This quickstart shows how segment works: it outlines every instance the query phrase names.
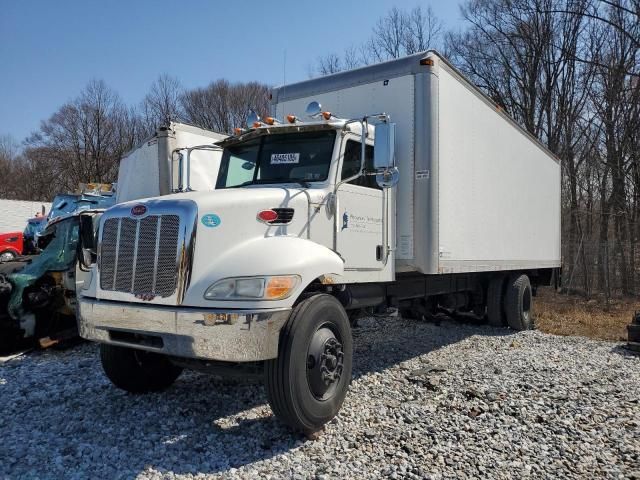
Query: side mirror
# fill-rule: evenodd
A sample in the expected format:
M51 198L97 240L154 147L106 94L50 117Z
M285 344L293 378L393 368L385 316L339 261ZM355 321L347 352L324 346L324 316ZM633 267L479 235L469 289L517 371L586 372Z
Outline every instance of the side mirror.
M87 267L87 268L95 262L97 258L97 241L94 223L94 215L80 215L79 220L80 220L79 231L81 254L80 260L83 266Z
M380 123L375 126L374 153L374 168L377 170L386 170L395 167L395 133L396 123Z

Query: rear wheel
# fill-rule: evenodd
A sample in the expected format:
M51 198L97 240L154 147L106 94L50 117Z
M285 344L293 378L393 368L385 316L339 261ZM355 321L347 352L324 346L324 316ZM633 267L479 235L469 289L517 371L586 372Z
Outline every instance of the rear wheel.
M171 363L165 355L130 348L105 344L100 344L100 356L103 369L108 378L116 387L132 393L144 393L161 391L172 385L179 376L183 369Z
M487 320L490 325L498 327L507 325L507 320L503 309L504 299L504 291L505 277L502 275L495 275L490 281L487 291Z
M516 273L509 277L505 294L505 309L508 325L515 330L529 330L534 328L534 324L532 314L532 289L528 275Z
M309 433L317 431L327 422L336 416L345 398L351 378L353 349L349 319L342 305L333 296L321 294L306 299L295 307L287 323L281 331L277 358L266 362L265 369L265 383L269 402L275 415L294 429Z

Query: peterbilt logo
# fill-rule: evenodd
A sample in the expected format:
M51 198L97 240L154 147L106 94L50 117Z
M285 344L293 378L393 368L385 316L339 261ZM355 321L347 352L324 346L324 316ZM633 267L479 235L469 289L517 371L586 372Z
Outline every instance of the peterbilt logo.
M131 215L135 216L139 216L144 215L147 211L147 207L144 205L137 205L131 208Z

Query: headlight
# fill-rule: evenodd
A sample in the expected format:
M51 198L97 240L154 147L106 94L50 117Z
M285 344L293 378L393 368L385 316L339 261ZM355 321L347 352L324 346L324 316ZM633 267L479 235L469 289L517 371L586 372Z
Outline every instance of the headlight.
M296 275L288 275L284 276L254 277L233 278L229 278L218 281L209 287L204 294L204 298L208 300L246 300L255 299L278 300L288 298L300 282L300 277Z

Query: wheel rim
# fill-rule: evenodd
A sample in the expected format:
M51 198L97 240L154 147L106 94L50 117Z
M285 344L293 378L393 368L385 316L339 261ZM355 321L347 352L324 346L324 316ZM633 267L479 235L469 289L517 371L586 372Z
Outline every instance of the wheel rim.
M343 363L344 355L342 342L340 336L325 324L316 330L311 340L307 353L307 378L310 390L314 397L320 400L326 400L332 397L335 393L343 372Z
M522 304L522 314L524 321L528 322L530 318L530 314L532 299L531 290L530 288L526 288L523 293Z
M5 252L1 254L0 255L0 262L4 262L12 260L14 257L14 255L10 252Z

